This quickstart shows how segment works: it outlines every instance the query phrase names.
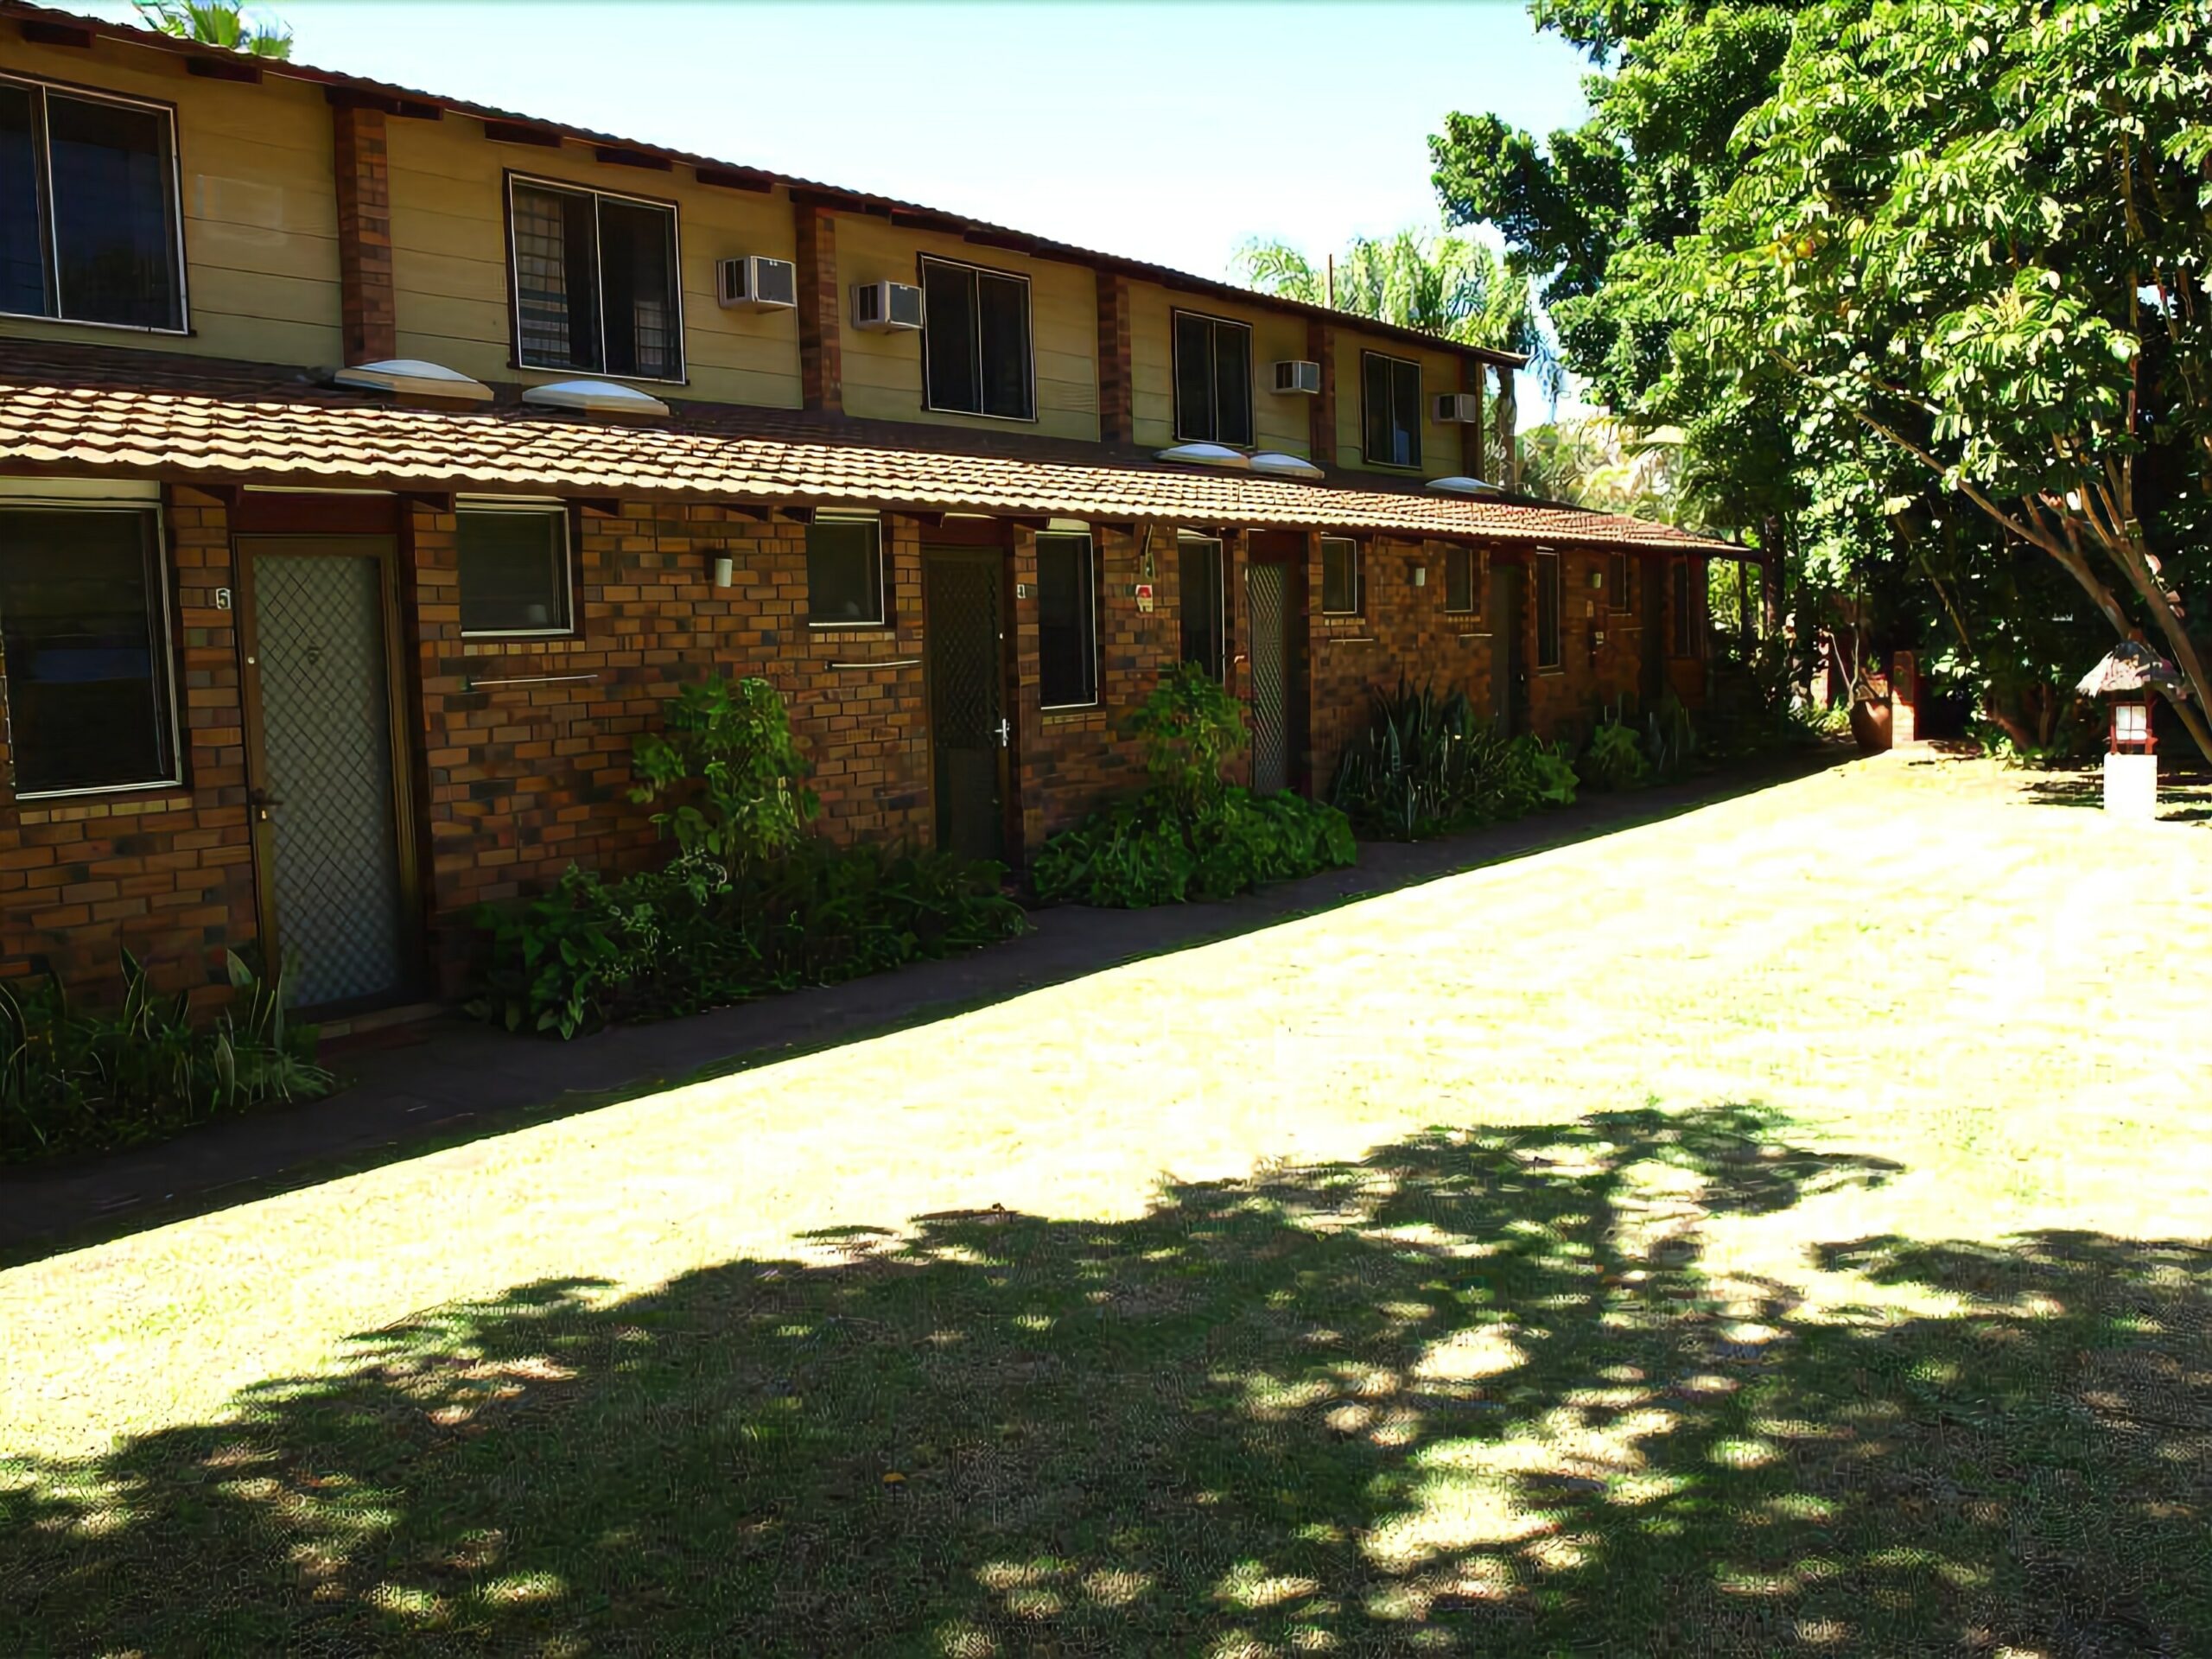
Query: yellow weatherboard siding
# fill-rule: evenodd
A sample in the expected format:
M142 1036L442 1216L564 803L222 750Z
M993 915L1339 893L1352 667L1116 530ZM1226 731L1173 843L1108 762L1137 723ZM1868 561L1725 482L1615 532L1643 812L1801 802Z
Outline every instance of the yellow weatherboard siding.
M1306 357L1306 319L1201 296L1176 294L1152 283L1132 283L1132 328L1133 435L1139 446L1163 447L1174 442L1173 313L1181 309L1252 326L1255 434L1258 448L1306 454L1310 448L1310 397L1273 393L1273 362Z
M1097 437L1096 279L1089 269L970 244L957 237L901 228L870 216L842 213L836 217L844 410L850 416L1034 433L1054 437L1095 441ZM868 333L852 325L850 292L854 285L884 281L918 283L921 254L1028 278L1037 419L1030 423L923 408L922 336L915 332Z
M336 363L340 358L340 302L331 113L320 88L274 77L257 86L189 76L181 59L159 51L101 38L90 50L41 47L12 37L0 41L0 73L55 83L60 91L105 92L174 107L185 251L189 334L177 335L26 318L0 318L0 334L305 365Z
M1406 342L1373 337L1363 338L1351 330L1339 327L1337 338L1338 434L1342 467L1402 477L1441 477L1463 472L1459 426L1434 421L1433 401L1437 393L1463 390L1460 359L1451 352L1427 350ZM1364 454L1363 383L1361 358L1368 351L1421 365L1421 465L1416 469L1366 463Z
M756 254L787 260L795 257L795 232L787 193L760 194L699 185L681 167L668 172L601 163L581 144L554 149L492 142L478 120L452 114L437 122L392 118L387 124L398 354L428 359L483 380L537 383L564 378L564 372L518 369L512 363L507 259L506 177L510 173L676 205L687 385L661 389L662 395L776 407L796 407L801 403L796 312L724 310L715 302L715 264L720 258Z

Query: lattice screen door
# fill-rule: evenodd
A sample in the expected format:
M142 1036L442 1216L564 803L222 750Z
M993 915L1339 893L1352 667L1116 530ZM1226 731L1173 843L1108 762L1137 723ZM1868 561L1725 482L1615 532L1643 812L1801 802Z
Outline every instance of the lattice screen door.
M1282 564L1255 563L1246 565L1251 633L1251 716L1253 747L1253 787L1256 792L1276 793L1290 786L1290 683L1287 629L1287 570Z
M969 857L997 859L1003 856L1007 745L1010 735L1003 700L1003 645L1000 619L1001 555L931 550L925 565L925 624L938 841L939 846Z
M389 995L400 986L405 971L380 572L375 557L260 554L253 563L256 647L260 683L261 736L273 848L272 893L280 949L297 963L289 1000L305 1007Z

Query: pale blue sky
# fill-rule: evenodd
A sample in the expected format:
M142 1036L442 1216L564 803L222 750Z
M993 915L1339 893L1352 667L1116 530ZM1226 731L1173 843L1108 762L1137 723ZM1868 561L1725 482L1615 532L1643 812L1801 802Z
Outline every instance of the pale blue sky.
M1425 142L1449 110L1488 108L1541 133L1581 119L1580 58L1555 37L1535 35L1518 0L1431 0L1431 3L925 3L914 0L863 4L488 3L455 3L284 0L272 9L291 25L300 60L922 203L1217 278L1247 236L1281 237L1318 258L1354 236L1440 225ZM130 6L111 2L86 8L128 21ZM1542 408L1524 381L1523 409Z

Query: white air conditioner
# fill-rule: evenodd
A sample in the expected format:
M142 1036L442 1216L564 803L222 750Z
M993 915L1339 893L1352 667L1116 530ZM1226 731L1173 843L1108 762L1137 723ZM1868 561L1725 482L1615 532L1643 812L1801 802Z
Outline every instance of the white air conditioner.
M795 308L797 302L796 268L792 262L759 256L721 259L716 262L718 305L725 308L741 309Z
M1321 366L1316 360L1277 360L1274 364L1274 391L1278 394L1318 395L1321 389Z
M1480 396L1475 392L1437 393L1433 401L1434 420L1440 423L1479 424L1482 417Z
M855 328L870 332L910 331L921 329L924 321L923 293L918 286L887 281L855 285L853 290L853 320Z

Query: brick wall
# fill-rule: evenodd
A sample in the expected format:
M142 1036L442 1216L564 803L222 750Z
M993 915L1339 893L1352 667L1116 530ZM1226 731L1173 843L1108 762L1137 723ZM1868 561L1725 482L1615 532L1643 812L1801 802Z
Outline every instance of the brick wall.
M333 109L334 161L340 253L343 346L348 365L389 359L397 356L396 290L390 216L390 186L385 114L378 110L342 105Z

